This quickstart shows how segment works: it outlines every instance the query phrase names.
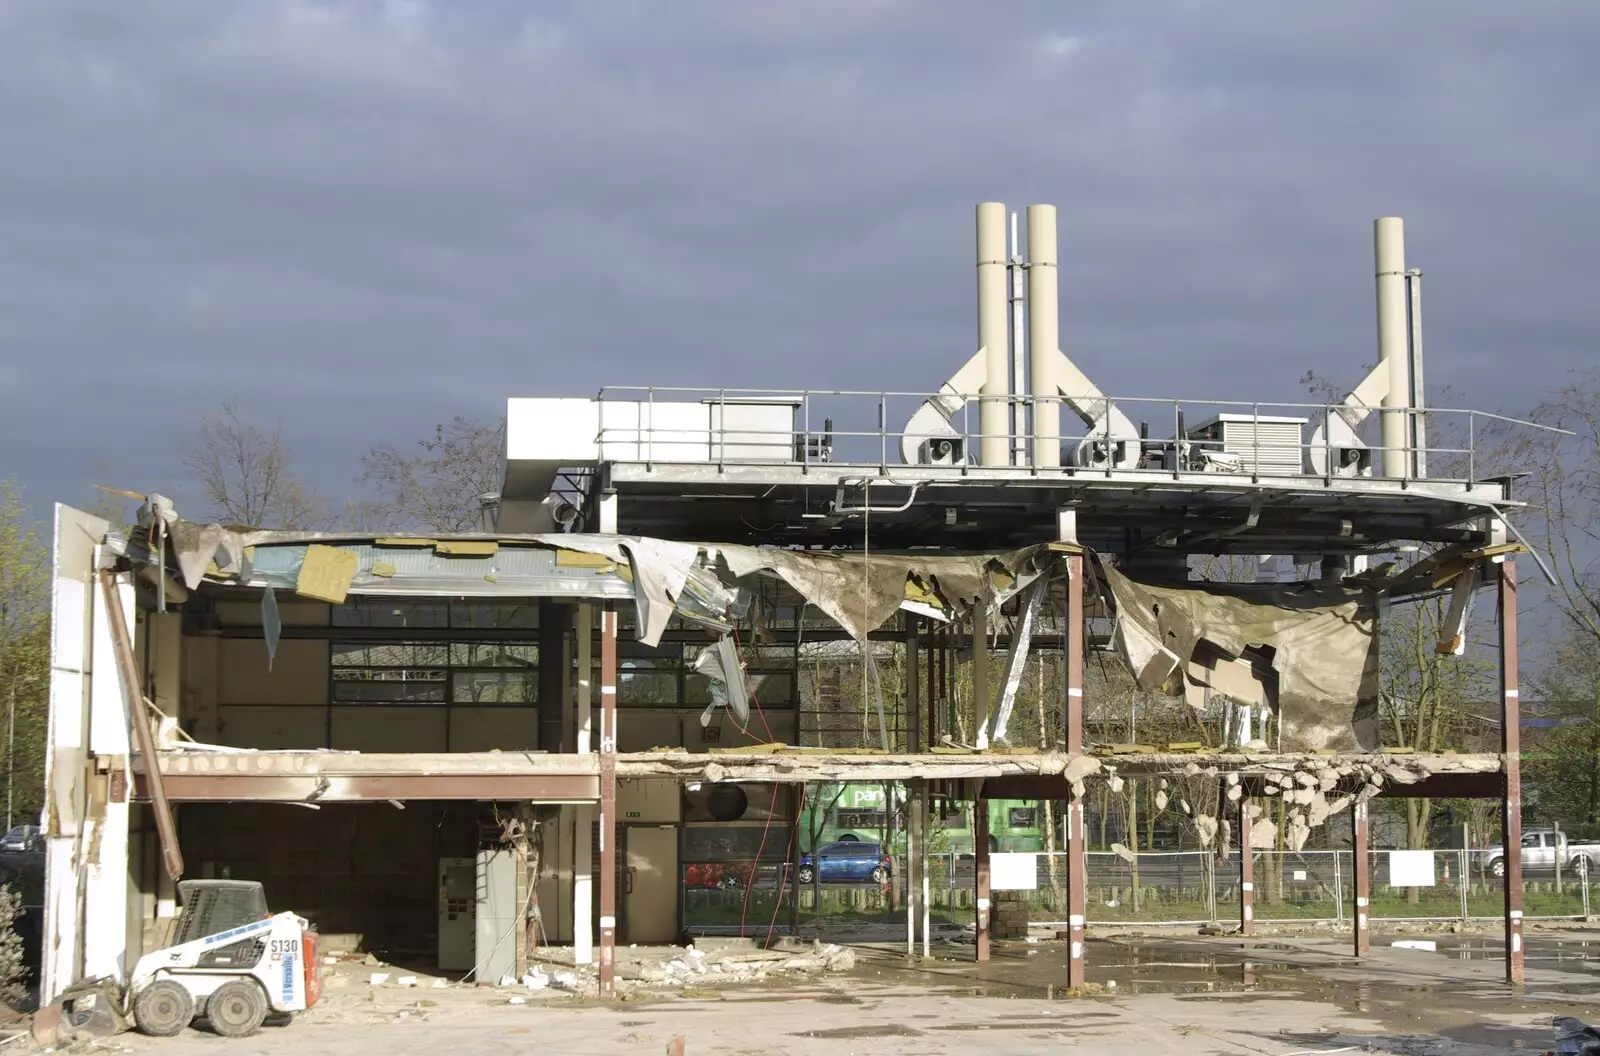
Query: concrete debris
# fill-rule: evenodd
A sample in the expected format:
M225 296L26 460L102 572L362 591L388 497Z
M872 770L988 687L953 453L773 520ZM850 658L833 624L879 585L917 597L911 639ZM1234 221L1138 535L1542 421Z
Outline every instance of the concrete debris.
M1310 827L1303 815L1297 813L1288 818L1288 830L1285 835L1287 844L1296 852L1302 850L1310 833Z
M1232 784L1227 790L1227 797L1230 802L1238 802L1242 797L1242 787L1237 784Z
M418 985L417 977L413 975L399 976L395 981L396 985L400 987L412 988Z
M1312 796L1308 806L1307 821L1313 828L1325 823L1330 813L1329 804L1325 796L1318 793Z
M1218 823L1216 819L1208 815L1201 814L1194 819L1196 831L1202 845L1208 847L1212 845L1218 830Z
M547 987L551 979L536 966L532 971L522 977L522 985L531 990L541 990Z
M1164 790L1157 792L1155 799L1155 805L1158 810L1165 810L1168 803L1168 798L1167 794ZM1164 780L1162 783L1165 784Z
M524 1005L528 1002L525 997L518 995L514 995L509 998L507 1003L511 1005Z
M1268 848L1274 845L1277 833L1276 824L1264 818L1253 822L1250 831L1250 838L1251 846L1255 848Z
M1078 756L1070 761L1064 768L1063 775L1068 782L1074 784L1080 783L1087 777L1100 771L1103 765L1100 759L1090 756Z
M1137 856L1134 852L1124 845L1120 843L1113 843L1110 848L1113 853L1124 860L1131 863L1136 861Z
M385 985L391 977L389 973L371 973L369 977L369 985L373 987L377 987Z
M1240 783L1240 775L1235 771L1230 771L1226 776L1227 784L1231 787L1239 787Z
M1185 776L1198 776L1201 772L1201 768L1196 762L1190 762L1185 765L1183 772Z

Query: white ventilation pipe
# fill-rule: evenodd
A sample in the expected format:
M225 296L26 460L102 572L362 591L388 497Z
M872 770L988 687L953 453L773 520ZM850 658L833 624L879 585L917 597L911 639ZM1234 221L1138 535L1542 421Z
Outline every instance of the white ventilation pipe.
M1029 205L1027 209L1027 238L1028 270L1027 274L1028 334L1030 357L1030 392L1033 398L1033 423L1032 464L1036 467L1059 467L1061 463L1059 386L1061 381L1055 368L1059 349L1057 225L1057 211L1054 205Z
M1408 409L1411 394L1408 301L1404 245L1403 221L1397 217L1383 217L1374 221L1378 346L1380 363L1387 366L1388 388L1382 402L1383 412L1381 417L1382 475L1391 478L1408 477L1410 434Z
M986 371L980 390L978 462L986 466L1004 466L1010 463L1009 346L1009 327L1006 286L1007 268L1007 211L1003 203L985 202L976 208L978 343Z

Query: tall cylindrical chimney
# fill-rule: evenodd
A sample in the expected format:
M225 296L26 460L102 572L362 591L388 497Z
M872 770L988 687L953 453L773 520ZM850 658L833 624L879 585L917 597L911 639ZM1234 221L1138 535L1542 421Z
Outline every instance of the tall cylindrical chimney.
M1003 203L986 202L978 205L976 211L978 329L978 343L985 353L985 379L980 389L979 440L979 463L988 466L1009 465L1009 349L1006 283L1007 267L1007 213Z
M1381 417L1382 473L1384 477L1399 478L1408 476L1410 437L1408 409L1411 395L1409 336L1403 221L1397 217L1384 217L1374 221L1378 346L1380 362L1387 365L1389 382Z
M1032 464L1036 467L1059 467L1061 463L1060 426L1061 419L1054 362L1059 348L1057 226L1057 211L1054 205L1030 205L1027 209L1027 243L1028 265L1027 282L1028 326L1033 423Z

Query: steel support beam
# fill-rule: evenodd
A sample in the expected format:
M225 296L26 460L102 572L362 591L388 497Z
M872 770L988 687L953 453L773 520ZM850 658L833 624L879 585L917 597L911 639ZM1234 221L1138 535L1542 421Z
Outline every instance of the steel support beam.
M1247 936L1253 934L1254 873L1253 850L1251 838L1250 798L1241 796L1238 815L1240 866L1239 873L1241 935Z
M790 784L788 799L790 811L790 839L787 865L790 902L789 908L790 936L799 937L800 885L798 880L799 860L803 853L801 843L803 828L800 821L804 812L805 798L809 791L804 784Z
M921 705L918 699L920 685L919 666L919 646L920 640L918 626L922 618L908 613L905 619L905 657L906 667L904 675L906 727L906 752L918 753L924 750L921 726Z
M1369 924L1370 902L1369 814L1368 803L1365 799L1356 801L1352 808L1353 839L1352 843L1354 904L1352 917L1354 929L1354 952L1357 957L1365 956L1370 950L1370 935Z
M151 718L141 687L132 636L128 628L115 574L103 568L98 574L109 626L109 631L128 721L134 735L134 747L145 762L149 772L146 781L166 873L174 882L180 879L185 868L163 775L160 771Z
M1520 765L1520 722L1517 588L1514 559L1508 555L1499 567L1500 653L1500 676L1502 700L1502 750L1505 761L1505 787L1501 802L1504 856L1504 914L1506 979L1513 984L1524 983L1523 884L1521 853L1522 831Z
M1084 748L1084 694L1085 654L1084 556L1080 553L1067 554L1067 620L1064 643L1066 748L1069 755L1080 755ZM1067 848L1069 944L1068 987L1082 987L1086 981L1085 936L1086 914L1086 847L1083 797L1074 795L1067 804Z
M615 604L607 602L601 616L600 733L600 845L599 994L604 997L613 996L615 989L615 958L617 895L617 800L616 796L617 710L617 639L618 617Z
M320 777L316 775L211 773L167 774L163 777L168 800L175 802L306 802L313 803L428 800L527 801L550 803L592 802L598 793L598 782L593 775L532 774L514 775L436 774ZM135 774L135 800L150 801L153 790L147 773Z
M973 842L974 864L976 961L987 962L990 956L990 909L991 903L988 801L979 797L974 802Z
M919 824L921 802L914 783L906 783L906 863L903 871L907 890L906 907L906 957L916 956L917 926L921 913L920 897L923 856L922 835ZM914 674L907 674L908 686L914 681Z

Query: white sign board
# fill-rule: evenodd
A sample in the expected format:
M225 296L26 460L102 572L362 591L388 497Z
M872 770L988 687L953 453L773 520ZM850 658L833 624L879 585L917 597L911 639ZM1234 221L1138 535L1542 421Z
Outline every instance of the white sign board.
M1395 850L1389 852L1389 887L1435 887L1435 852L1426 850Z
M1035 890L1038 885L1037 853L990 853L990 885L992 890Z

